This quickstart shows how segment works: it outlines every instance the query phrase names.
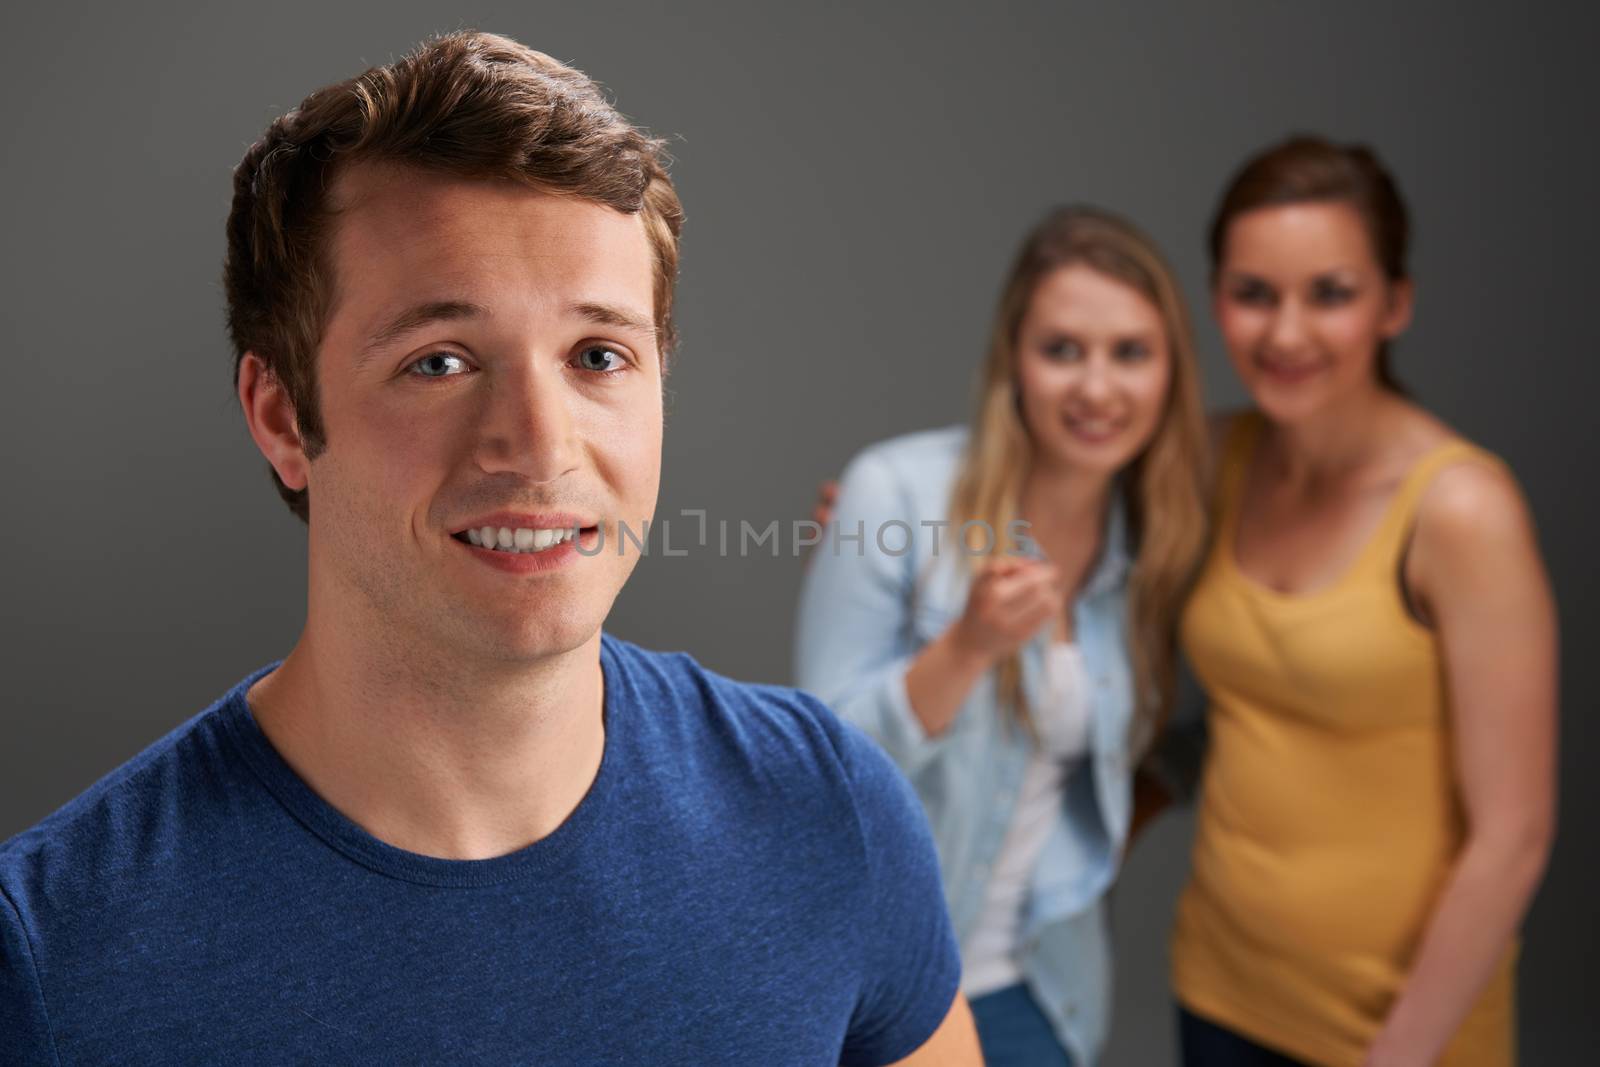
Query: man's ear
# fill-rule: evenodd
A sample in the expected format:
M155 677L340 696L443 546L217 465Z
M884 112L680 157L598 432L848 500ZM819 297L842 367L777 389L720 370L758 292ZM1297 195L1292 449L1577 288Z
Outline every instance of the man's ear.
M251 436L284 485L291 490L303 490L307 487L309 462L305 455L293 404L279 380L261 359L252 352L244 354L240 363L237 382L238 396Z

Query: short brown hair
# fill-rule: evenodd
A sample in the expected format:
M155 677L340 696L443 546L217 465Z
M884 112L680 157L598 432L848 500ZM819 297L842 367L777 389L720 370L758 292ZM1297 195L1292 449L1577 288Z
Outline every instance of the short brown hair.
M317 398L315 361L335 283L328 255L329 197L337 171L359 162L403 164L466 177L505 179L575 196L642 217L654 260L654 318L664 359L675 341L672 308L683 210L668 175L662 143L625 120L588 76L509 38L477 32L458 32L430 40L400 60L316 91L271 124L235 169L224 275L236 383L242 356L253 351L284 388L294 407L306 455L314 459L327 444ZM309 494L287 488L273 471L273 481L293 512L308 522Z
M1296 134L1250 158L1231 179L1214 214L1207 240L1213 271L1219 266L1225 253L1228 227L1240 214L1263 207L1312 202L1346 203L1355 209L1365 227L1378 263L1391 282L1407 279L1410 226L1408 210L1393 177L1370 147L1359 144L1338 144L1311 134ZM1397 391L1405 391L1393 373L1386 344L1379 350L1378 373L1381 383Z

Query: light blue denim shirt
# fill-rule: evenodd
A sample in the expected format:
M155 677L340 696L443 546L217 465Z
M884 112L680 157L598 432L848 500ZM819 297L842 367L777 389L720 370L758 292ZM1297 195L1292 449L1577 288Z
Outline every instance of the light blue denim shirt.
M833 526L810 558L800 603L796 656L797 681L878 740L911 780L925 807L938 845L947 901L958 937L965 941L980 913L988 878L1016 802L1030 743L999 706L993 672L975 685L948 731L930 739L911 709L905 685L906 670L920 649L950 626L964 610L971 573L958 543L921 524L944 521L968 434L964 426L909 435L873 445L854 458L841 477ZM1104 896L1116 873L1130 815L1132 680L1125 636L1128 554L1120 493L1114 495L1099 561L1072 606L1074 629L1090 679L1091 751L1069 776L1060 813L1035 869L1023 921L1021 970L1032 993L1076 1063L1094 1063L1107 1033L1112 982ZM1030 708L1046 701L1045 654L1051 633L1044 627L1022 652L1022 685Z

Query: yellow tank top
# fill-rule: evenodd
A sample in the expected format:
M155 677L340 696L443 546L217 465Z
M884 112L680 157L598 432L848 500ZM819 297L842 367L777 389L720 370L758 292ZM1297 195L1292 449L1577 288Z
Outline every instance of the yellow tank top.
M1180 624L1184 648L1209 697L1209 740L1190 881L1180 900L1171 950L1176 997L1191 1011L1310 1064L1358 1067L1401 987L1463 838L1440 650L1434 634L1407 613L1398 582L1401 557L1422 493L1441 468L1464 459L1499 462L1466 442L1445 443L1414 464L1355 563L1331 586L1305 594L1282 594L1240 573L1232 553L1242 481L1263 421L1255 414L1234 421L1223 450L1213 516L1214 542ZM1515 1062L1513 1000L1515 946L1510 946L1492 981L1439 1062L1450 1067L1507 1067Z

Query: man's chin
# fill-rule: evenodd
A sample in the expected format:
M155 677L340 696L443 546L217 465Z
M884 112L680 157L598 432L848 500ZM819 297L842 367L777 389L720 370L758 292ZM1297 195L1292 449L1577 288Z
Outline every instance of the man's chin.
M532 665L579 650L596 639L605 618L600 615L590 619L567 618L554 621L542 620L536 625L529 626L512 635L505 635L499 645L497 658L508 663L518 662Z
M486 613L456 618L456 624L448 627L449 633L440 635L444 642L453 648L452 660L467 664L512 666L520 664L530 666L579 650L596 639L607 613L601 606L569 606L552 610L549 606L526 610L515 615Z

